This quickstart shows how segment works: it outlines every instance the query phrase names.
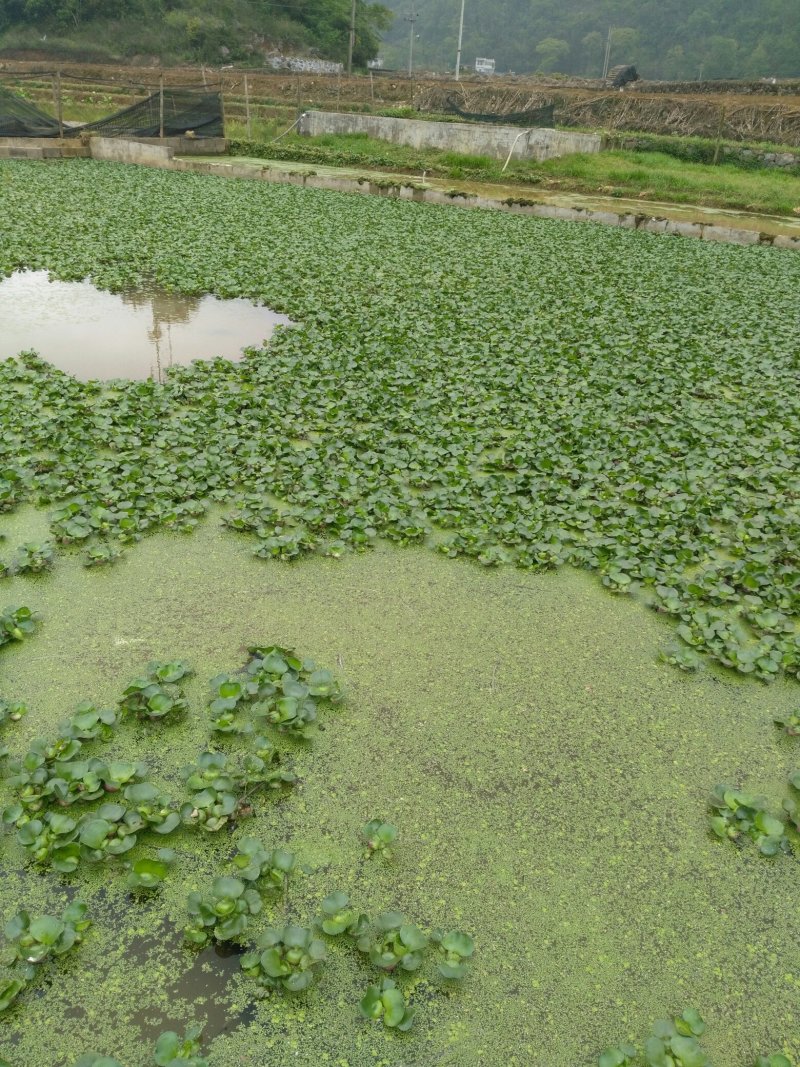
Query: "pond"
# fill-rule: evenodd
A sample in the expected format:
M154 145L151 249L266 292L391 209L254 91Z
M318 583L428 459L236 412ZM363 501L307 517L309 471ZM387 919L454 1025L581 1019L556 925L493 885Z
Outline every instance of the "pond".
M15 356L25 350L35 350L40 357L79 379L152 378L162 382L168 367L221 356L231 360L240 360L244 347L259 346L268 339L277 325L290 325L289 318L244 299L221 300L213 296L192 297L153 288L117 293L99 290L90 282L63 282L51 280L46 271L21 271L0 282L0 359Z

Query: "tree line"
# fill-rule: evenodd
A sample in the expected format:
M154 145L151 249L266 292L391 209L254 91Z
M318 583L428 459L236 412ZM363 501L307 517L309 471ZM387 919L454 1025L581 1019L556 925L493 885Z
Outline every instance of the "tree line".
M495 58L497 71L531 72L536 71L595 77L602 73L609 30L611 34L610 64L633 63L646 78L680 80L800 76L800 10L797 0L594 0L588 4L583 0L465 0L463 64L472 67L477 56ZM417 0L414 13L414 66L443 70L455 68L460 0ZM408 55L411 0L386 0L397 17L385 40L384 54L387 66L405 67Z

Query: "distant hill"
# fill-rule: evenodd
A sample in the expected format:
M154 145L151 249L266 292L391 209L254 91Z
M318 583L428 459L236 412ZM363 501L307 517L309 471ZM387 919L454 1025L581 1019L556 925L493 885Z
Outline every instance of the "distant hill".
M636 64L643 78L677 80L731 78L791 77L800 75L800 3L796 0L466 0L462 63L473 69L476 56L495 58L498 72L558 72L597 78L602 72L608 29L613 26L610 66L623 62ZM417 0L413 65L420 68L452 70L455 66L460 0ZM382 51L387 67L407 66L410 23L403 18L411 11L411 0L385 0L397 16Z
M0 0L0 51L22 51L98 59L109 58L155 57L163 62L182 62L215 64L257 58L278 51L285 55L312 55L339 62L347 61L351 0ZM354 64L361 67L378 52L381 32L392 22L390 13L380 4L357 0Z

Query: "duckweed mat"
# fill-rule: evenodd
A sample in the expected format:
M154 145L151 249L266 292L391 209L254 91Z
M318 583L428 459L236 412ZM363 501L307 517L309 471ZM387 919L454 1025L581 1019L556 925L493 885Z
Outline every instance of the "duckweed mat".
M45 351L0 363L0 518L3 603L26 604L42 614L36 634L0 652L3 697L29 703L30 715L3 731L13 756L53 730L81 699L112 703L151 659L186 659L195 667L186 722L126 726L114 735L114 757L147 760L155 783L177 796L181 769L208 741L208 679L241 666L247 644L287 644L336 672L349 695L309 746L278 737L300 783L227 833L176 833L177 864L157 896L134 904L113 864L61 876L32 869L14 835L4 837L0 909L60 912L68 898L86 896L95 921L84 943L17 1001L0 1023L0 1053L15 1065L70 1067L85 1048L115 1054L128 1067L144 1067L158 1032L204 1021L211 1063L453 1064L592 1065L602 1047L646 1035L653 1018L696 1007L710 1024L702 1040L717 1067L750 1067L757 1054L800 1053L797 854L768 857L709 835L706 805L711 787L723 781L781 803L798 749L771 721L796 707L800 669L798 362L800 262L776 250L714 246L618 231L77 161L0 164L0 272L37 268L120 291L150 283L179 292L256 299L296 322L234 365L222 359L172 370L166 382L81 383L51 368ZM243 834L293 848L309 870L289 893L289 919L306 926L328 892L345 889L364 910L397 909L424 927L457 926L476 938L475 962L461 988L445 989L429 968L403 980L419 1019L409 1036L358 1021L357 1003L373 975L355 951L332 951L319 985L300 998L257 1000L234 955L182 947L186 894L219 874ZM357 830L377 815L398 824L401 842L392 861L365 860ZM286 918L277 902L253 928Z
M0 1028L0 1052L16 1065L68 1064L90 1045L133 1067L150 1063L144 1048L162 1030L205 1021L211 1064L473 1065L486 1064L591 1065L605 1044L643 1033L654 1017L694 1004L710 1024L705 1045L718 1065L747 1067L765 1047L799 1052L797 915L800 898L795 859L726 846L708 835L704 808L709 789L718 778L738 778L757 790L780 791L796 754L772 727L772 713L792 705L795 686L781 681L770 689L712 670L690 677L652 659L667 623L628 600L609 598L590 577L569 569L534 577L506 569L488 572L417 549L381 548L365 556L287 566L260 562L212 520L188 538L164 535L148 539L112 570L84 572L72 558L41 579L11 579L9 595L36 602L44 617L38 634L3 655L5 688L28 699L32 711L6 737L18 751L36 734L47 735L80 698L112 703L148 659L181 656L197 669L187 724L120 734L113 747L124 758L145 758L159 781L174 792L177 767L193 760L206 732L205 679L242 661L246 644L279 640L334 668L348 695L308 748L288 746L301 782L284 800L263 802L235 831L179 840L177 865L154 900L135 905L113 865L63 878L31 872L13 838L5 841L0 913L6 917L20 906L57 912L76 892L89 902L96 924L48 985L13 1009ZM331 890L346 887L359 907L398 909L425 926L455 923L475 935L475 966L460 988L448 991L428 975L403 982L419 1010L415 1031L395 1036L358 1019L357 1007L370 971L355 951L333 952L318 985L303 997L254 999L254 984L238 973L238 959L182 948L186 892L207 885L246 833L293 848L311 871L290 890L290 918L305 925ZM400 827L400 845L389 863L364 860L357 830L378 812ZM35 534L36 514L22 512L14 523L14 535ZM277 903L256 920L258 930L284 915Z

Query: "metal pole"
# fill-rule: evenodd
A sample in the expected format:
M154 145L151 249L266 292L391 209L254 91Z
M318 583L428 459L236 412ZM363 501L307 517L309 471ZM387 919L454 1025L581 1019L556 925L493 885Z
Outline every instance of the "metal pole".
M164 75L161 71L159 85L159 138L164 139Z
M347 71L348 75L352 75L352 64L355 41L356 0L352 0L349 34L348 54L347 65Z
M460 77L460 71L462 52L463 28L464 22L465 0L461 0L460 16L458 37L457 54L455 73L455 80L458 81Z
M249 89L248 77L246 73L244 75L244 90L245 98L246 120L247 139L252 141L252 132L251 115Z
M409 15L405 17L410 25L409 48L408 74L409 78L413 78L413 55L414 33L415 23L418 17L415 11L414 2L412 0L411 7L411 11Z

